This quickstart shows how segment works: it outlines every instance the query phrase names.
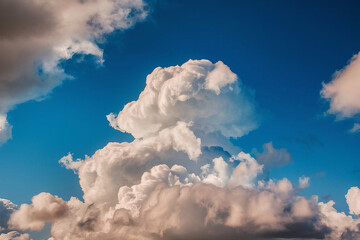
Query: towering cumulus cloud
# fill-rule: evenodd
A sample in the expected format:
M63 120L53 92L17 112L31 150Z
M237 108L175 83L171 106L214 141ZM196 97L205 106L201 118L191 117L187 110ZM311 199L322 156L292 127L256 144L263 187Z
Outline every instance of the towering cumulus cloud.
M15 0L0 0L0 144L11 137L11 127L6 119L7 112L17 104L33 99L39 99L47 94L65 79L70 78L59 65L62 61L70 59L76 54L94 55L100 64L103 62L103 52L96 43L104 41L105 35L118 29L123 30L130 27L147 16L146 5L142 0Z
M146 87L137 100L128 104L117 114L107 115L112 127L131 134L136 138L132 142L110 143L90 157L83 159L73 159L72 154L63 157L59 162L79 175L84 202L74 197L67 201L44 192L32 198L32 204L23 204L8 217L8 234L19 234L25 230L41 230L46 222L51 223L51 240L81 239L86 240L124 239L128 240L191 239L277 239L285 238L298 239L350 239L358 234L359 219L336 211L333 206L335 202L319 203L316 196L307 199L297 194L308 185L309 179L303 176L295 186L286 178L278 180L262 180L264 165L279 166L290 161L291 155L284 149L275 149L271 143L264 145L265 153L258 154L259 162L250 154L240 151L231 155L226 149L233 149L229 137L240 137L257 127L257 116L252 92L240 83L237 76L222 62L212 63L207 60L190 60L180 66L155 69L147 78ZM359 211L358 205L359 189L354 187L347 195L352 214L357 215Z

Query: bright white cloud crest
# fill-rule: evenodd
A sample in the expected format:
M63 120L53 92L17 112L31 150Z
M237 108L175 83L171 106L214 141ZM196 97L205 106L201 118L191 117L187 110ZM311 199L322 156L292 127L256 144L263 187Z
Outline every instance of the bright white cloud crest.
M190 60L181 66L155 69L147 78L147 85L137 101L127 104L117 116L113 115L108 116L113 127L131 133L135 138L133 142L110 143L90 157L74 160L71 154L61 159L60 163L77 173L84 196L84 202L72 197L68 202L47 193L42 193L34 197L31 204L24 204L9 217L9 230L40 230L47 221L51 223L52 240L95 239L145 239L149 240L162 239L269 239L291 238L295 239L316 238L339 239L357 234L360 220L338 212L333 208L333 202L319 204L316 195L309 200L296 194L309 185L309 177L300 177L298 186L294 186L288 179L274 180L265 180L261 178L264 166L249 154L241 151L232 156L224 150L230 143L222 141L230 136L240 137L256 127L256 112L253 101L253 97L226 65L220 62L214 64L207 60ZM277 166L289 161L290 156L287 151L274 149L272 145L268 145L268 150L263 157L264 164L274 161ZM357 214L358 208L354 203L359 196L352 191L347 196L351 211ZM221 141L208 141L214 137L215 132Z
M108 115L111 126L119 130L130 133L136 138L146 137L155 133L162 129L172 125L178 121L190 122L194 123L193 129L208 132L220 131L225 137L241 137L257 127L257 125L251 93L243 86L239 86L236 75L225 64L220 61L214 64L207 60L190 60L180 66L164 68L158 67L147 77L145 89L140 95L138 100L127 104L121 112L116 116L113 114Z

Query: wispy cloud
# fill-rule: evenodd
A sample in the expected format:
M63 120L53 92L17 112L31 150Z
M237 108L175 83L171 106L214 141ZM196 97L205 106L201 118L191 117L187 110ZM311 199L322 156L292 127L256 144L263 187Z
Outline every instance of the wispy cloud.
M349 132L354 133L356 133L360 131L360 124L358 123L354 123L353 127L349 130Z
M263 150L265 150L261 153L256 153L256 157L259 162L259 163L263 164L269 168L275 167L282 166L290 162L292 158L290 153L285 148L275 149L272 142L268 142L270 143L265 143L263 146Z

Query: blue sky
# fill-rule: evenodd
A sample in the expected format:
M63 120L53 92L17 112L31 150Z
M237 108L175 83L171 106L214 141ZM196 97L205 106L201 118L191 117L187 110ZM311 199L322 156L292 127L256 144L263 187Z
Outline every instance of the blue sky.
M337 121L333 115L325 115L330 103L320 97L323 82L330 82L334 72L346 66L353 55L360 51L360 17L358 13L359 5L355 1L174 1L159 0L149 4L151 11L147 19L124 31L117 31L107 35L105 41L99 45L104 49L104 64L100 67L92 56L75 55L72 59L62 61L61 65L74 79L65 81L40 101L32 100L18 105L8 113L8 121L13 125L12 138L0 147L0 196L17 204L29 203L32 197L41 192L48 192L67 200L72 196L83 198L77 175L61 166L57 161L70 152L77 158L82 158L86 155L90 156L109 142L133 141L132 135L114 130L110 127L105 115L113 112L119 112L125 104L136 99L145 86L145 78L158 66L164 67L180 65L191 59L207 59L213 62L222 61L254 92L260 123L259 127L245 136L230 140L247 153L262 152L263 143L272 142L275 148L285 148L292 156L291 163L270 171L270 178L279 179L286 177L294 183L301 176L310 176L310 186L301 194L307 197L318 194L320 201L328 201L330 194L337 210L349 212L344 195L350 187L359 185L360 175L360 134L347 132L354 125L351 119Z

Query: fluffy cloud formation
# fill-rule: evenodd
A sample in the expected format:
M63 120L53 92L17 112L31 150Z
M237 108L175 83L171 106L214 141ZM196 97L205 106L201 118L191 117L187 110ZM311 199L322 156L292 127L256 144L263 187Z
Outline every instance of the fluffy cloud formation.
M137 22L143 20L147 15L146 4L141 0L66 0L62 1L54 0L1 0L0 5L0 126L0 143L5 141L11 137L11 128L6 120L6 114L17 104L33 99L39 99L47 94L65 79L70 78L59 65L62 61L70 59L76 54L94 55L100 64L103 62L103 52L97 43L104 41L105 35L117 30L123 30L132 26Z
M245 86L239 84L237 75L232 72L229 67L220 61L214 64L207 60L190 60L180 66L176 66L164 68L158 67L151 74L147 76L145 89L140 95L138 100L127 104L121 112L116 116L113 114L108 115L111 126L121 131L130 133L136 138L146 137L156 133L162 129L175 124L177 121L192 122L194 131L211 132L220 131L223 136L230 137L241 137L257 127L256 117L254 111L254 103L251 92L247 90Z
M328 233L327 239L335 240L338 239L347 239L349 240L354 239L358 238L353 238L348 236L359 236L360 232L359 226L360 222L360 219L353 219L353 217L346 214L342 212L338 213L333 206L335 202L331 200L329 202L325 203L320 202L319 205L320 210L321 222L325 225L332 231Z
M157 136L154 136L144 139L135 140L130 143L125 142L121 143L110 143L104 148L97 151L93 156L82 161L78 169L80 184L83 190L85 201L93 203L95 202L112 204L116 202L117 193L120 187L124 185L131 185L138 182L143 172L160 163L172 162L171 157L176 155L177 150L186 153L189 159L196 160L201 153L201 141L193 133L185 122L179 122L174 126L170 127L159 132ZM66 166L71 166L74 161L70 160Z
M360 215L360 189L357 187L353 187L349 189L347 195L346 193L346 198L349 208L351 214Z
M335 73L333 78L330 82L326 84L324 82L321 92L321 96L330 102L330 107L327 113L335 114L338 119L342 119L346 118L355 117L360 113L360 93L358 89L360 88L360 61L359 54L355 54L352 58L347 66L340 70ZM352 129L348 130L353 133L358 132L359 128L359 124L355 123Z
M44 226L45 222L50 222L55 220L65 215L68 211L66 202L59 198L48 193L41 193L33 197L31 205L25 204L21 205L19 209L14 213L11 216L8 223L13 228L23 230L27 229L32 230L41 230Z
M329 113L333 114L337 114L339 118L351 117L359 113L360 113L360 94L358 90L360 87L360 59L357 54L352 57L350 62L347 66L340 70L335 73L332 81L326 84L323 84L323 88L321 91L321 95L326 99L330 100L330 106Z
M324 237L325 228L316 217L317 211L316 199L309 200L295 195L292 184L286 178L277 182L271 181L267 182L261 181L256 188L252 187L254 183L240 181L232 187L229 186L230 181L225 181L223 187L217 186L203 182L203 177L188 173L186 167L175 165L170 168L164 164L153 167L149 172L145 172L141 178L141 182L130 187L124 186L119 189L118 196L118 203L112 207L104 207L101 202L91 204L83 203L76 199L71 199L67 204L67 214L63 214L61 218L47 218L52 224L52 234L55 239L112 239L116 238L133 239L186 239L190 236L194 238L207 239L216 239L222 236L232 238L246 235L249 239L284 237L291 233L294 238ZM219 173L218 164L215 163L210 169L205 179L210 175ZM27 219L31 219L26 215L31 213L20 209L12 217L17 215ZM234 169L229 169L230 179L237 173L237 168L244 169L240 164ZM247 179L251 179L252 172L243 171L242 176ZM39 211L38 215L49 215L44 201L44 211ZM26 221L29 230L34 224L30 221ZM247 162L254 160L244 159L246 165L257 164ZM34 206L25 205L35 209ZM23 221L19 217L17 221Z
M302 239L344 239L356 236L359 232L357 226L360 220L336 211L333 207L334 202L319 203L316 196L308 199L298 195L301 190L309 185L309 178L303 177L299 178L299 185L295 186L286 178L279 180L263 179L264 164L273 161L276 166L288 161L289 156L286 150L275 150L271 143L264 146L265 150L261 161L242 151L232 154L225 150L231 142L223 140L232 137L240 137L256 127L253 97L226 65L220 62L214 64L206 60L191 60L181 66L155 69L147 78L147 85L137 101L128 104L117 116L113 115L107 116L114 128L131 133L135 138L133 142L110 143L90 157L83 159L74 159L71 153L58 161L67 168L78 174L84 201L74 198L66 201L44 192L34 197L31 204L24 204L10 216L9 225L17 230L40 230L46 222L51 223L51 240L85 239L89 240L124 239L128 240L193 239L279 239L283 238ZM357 211L355 205L351 203L351 210ZM354 199L352 194L347 199Z

